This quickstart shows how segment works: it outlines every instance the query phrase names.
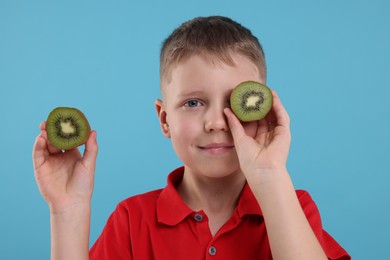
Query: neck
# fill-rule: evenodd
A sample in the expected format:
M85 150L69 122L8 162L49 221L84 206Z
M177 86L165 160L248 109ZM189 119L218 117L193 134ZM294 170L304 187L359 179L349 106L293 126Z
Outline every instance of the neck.
M181 183L177 188L180 195L184 201L191 209L196 211L203 210L205 211L207 215L226 213L232 213L237 205L239 196L245 183L245 178L243 174L239 172L220 178L212 178L200 175L186 169Z

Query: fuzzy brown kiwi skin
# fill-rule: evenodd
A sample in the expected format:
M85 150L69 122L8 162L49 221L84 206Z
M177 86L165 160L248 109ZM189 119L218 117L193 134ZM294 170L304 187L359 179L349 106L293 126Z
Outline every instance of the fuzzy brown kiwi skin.
M57 107L51 111L46 121L46 130L49 143L59 149L64 150L70 150L75 148L81 145L85 144L89 137L91 130L88 120L85 116L79 109L70 107ZM69 118L70 114L76 117L80 133L79 137L75 137L70 141L55 134L58 130L56 123L59 119L60 115L66 114ZM76 138L77 140L73 139Z
M272 108L273 101L273 97L272 92L269 87L258 82L252 81L245 81L237 85L233 90L230 97L230 102L231 108L234 113L240 121L245 122L260 120L264 118ZM242 108L244 99L243 95L249 92L257 92L255 93L261 92L262 104L255 109L246 107L250 111L244 111L244 108Z

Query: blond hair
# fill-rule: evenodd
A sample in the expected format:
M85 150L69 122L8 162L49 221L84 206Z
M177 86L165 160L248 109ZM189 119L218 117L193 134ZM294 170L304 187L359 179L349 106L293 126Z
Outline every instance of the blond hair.
M160 78L161 82L164 80L170 81L170 74L173 67L193 55L201 55L213 61L220 61L229 65L234 65L232 54L239 54L249 59L258 67L261 79L266 80L266 66L264 53L261 45L256 37L252 34L250 30L229 18L221 16L212 16L208 17L201 17L195 18L184 23L172 32L172 33L163 43L160 56Z

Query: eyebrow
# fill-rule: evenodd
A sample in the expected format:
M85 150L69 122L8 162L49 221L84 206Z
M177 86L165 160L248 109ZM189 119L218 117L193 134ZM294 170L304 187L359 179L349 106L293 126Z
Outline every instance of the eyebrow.
M179 93L179 97L185 97L198 96L203 94L204 92L205 91L198 90L195 90L191 91Z

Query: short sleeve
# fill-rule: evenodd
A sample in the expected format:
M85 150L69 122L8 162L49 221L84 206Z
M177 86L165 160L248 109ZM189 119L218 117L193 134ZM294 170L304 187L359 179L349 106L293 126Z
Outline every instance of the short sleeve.
M299 201L308 221L328 258L332 260L347 260L351 259L350 255L339 245L333 237L332 237L323 229L319 211L315 203L312 199L308 192L304 191L297 191L297 194Z
M123 207L119 204L115 210L111 215L107 221L102 233L90 250L89 255L91 260L110 260L114 259L119 260L123 259L130 260L132 259L131 245L129 231L129 220L128 211Z

